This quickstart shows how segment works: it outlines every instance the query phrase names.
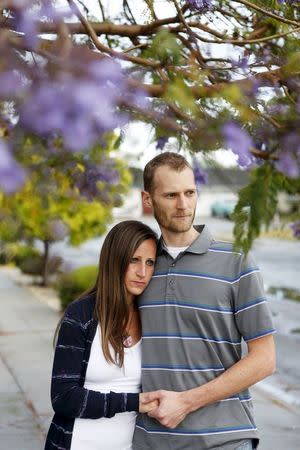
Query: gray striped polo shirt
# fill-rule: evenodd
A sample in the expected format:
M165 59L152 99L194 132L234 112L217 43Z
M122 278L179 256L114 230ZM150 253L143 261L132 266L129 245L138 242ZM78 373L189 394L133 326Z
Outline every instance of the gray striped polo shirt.
M158 255L154 274L150 283L139 299L139 309L141 314L143 335L142 356L142 388L145 392L160 389L182 391L197 387L217 377L241 359L241 345L242 337L246 342L274 332L271 315L268 307L259 270L250 253L246 256L234 250L232 244L214 240L205 225L196 228L200 233L194 242L174 260L167 252L161 239L158 249ZM133 450L175 450L234 449L242 440L259 438L254 420L250 392L246 390L230 397L189 414L175 429L169 429L145 414L138 416L133 443Z

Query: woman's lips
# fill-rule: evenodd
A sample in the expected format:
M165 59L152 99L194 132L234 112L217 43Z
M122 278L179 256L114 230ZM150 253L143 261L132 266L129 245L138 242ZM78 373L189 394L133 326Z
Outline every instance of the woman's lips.
M136 281L132 281L133 284L141 287L145 286L146 283L144 282Z

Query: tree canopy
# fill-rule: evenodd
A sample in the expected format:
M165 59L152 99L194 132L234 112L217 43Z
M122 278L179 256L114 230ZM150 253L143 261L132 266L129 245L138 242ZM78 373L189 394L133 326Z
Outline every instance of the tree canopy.
M233 150L242 169L254 172L247 190L242 192L235 213L237 243L247 249L258 234L262 225L270 223L276 211L277 195L280 190L299 195L300 153L300 0L168 0L121 1L122 8L113 15L105 3L98 0L98 9L89 10L89 2L70 0L63 2L24 0L5 0L0 2L0 53L0 98L2 105L0 148L3 157L0 166L0 187L7 192L14 192L23 184L27 173L35 170L33 159L19 149L24 136L36 136L43 141L43 150L36 148L34 153L44 167L67 164L72 154L85 151L113 130L122 128L128 121L137 120L152 124L155 130L158 148L162 150L170 138L176 139L178 149L209 155L211 151L222 148ZM295 216L294 232L299 236L299 207ZM105 175L111 158L104 158L101 164ZM137 4L143 6L140 14ZM88 166L86 173L94 167Z
M114 183L101 183L101 186L96 186L92 180L90 186L86 180L86 174L81 155L73 155L72 175L67 172L63 173L60 166L46 168L42 166L37 170L33 171L22 187L16 192L10 195L0 194L0 239L4 242L11 242L22 240L31 243L38 239L43 245L44 257L43 270L44 284L47 285L47 269L50 248L53 243L65 239L73 245L79 245L85 241L103 234L107 230L107 225L112 219L112 207L120 203L119 195L126 193L131 179L130 174L121 161L111 157L111 161L115 166L115 171L118 177L115 176ZM100 147L94 147L85 154L93 162L94 168L97 172L97 160L101 159L105 150L108 154L113 147L113 143L116 137L111 135L110 140L111 146L107 150ZM37 144L27 137L23 147L23 151L29 150ZM100 189L102 197L100 202L98 192L93 190L94 188ZM92 172L88 170L88 176L92 177Z

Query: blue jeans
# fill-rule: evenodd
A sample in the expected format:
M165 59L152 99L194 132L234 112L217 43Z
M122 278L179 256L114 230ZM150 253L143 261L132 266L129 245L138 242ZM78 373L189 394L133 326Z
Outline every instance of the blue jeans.
M250 440L248 440L242 444L238 447L237 446L236 450L253 450L254 448L253 443L251 438Z

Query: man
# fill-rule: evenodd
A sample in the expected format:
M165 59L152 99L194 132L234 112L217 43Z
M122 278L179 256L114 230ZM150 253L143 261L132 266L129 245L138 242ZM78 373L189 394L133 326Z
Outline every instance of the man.
M151 160L145 167L143 201L146 206L151 207L162 232L154 275L148 287L139 299L143 333L142 362L142 387L144 392L149 392L146 402L158 398L159 406L149 414L138 417L133 443L133 450L195 450L218 449L227 450L256 448L258 443L257 430L253 418L252 405L248 387L273 373L275 365L274 331L263 288L262 279L251 255L246 256L234 250L231 244L214 241L206 226L193 227L193 223L197 201L197 192L192 168L182 156L175 153L163 153ZM241 338L247 343L248 353L242 358Z

